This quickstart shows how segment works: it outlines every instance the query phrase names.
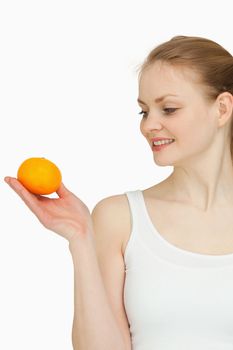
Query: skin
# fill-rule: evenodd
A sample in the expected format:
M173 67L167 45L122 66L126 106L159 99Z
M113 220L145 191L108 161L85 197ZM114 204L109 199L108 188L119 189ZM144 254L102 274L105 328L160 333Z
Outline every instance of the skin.
M173 173L162 183L166 188L166 192L171 200L175 200L197 208L203 212L207 213L220 208L228 208L233 206L233 169L230 148L230 126L233 110L233 96L228 92L221 93L215 100L211 101L206 98L204 86L198 83L198 74L188 68L176 67L157 61L143 71L139 80L139 94L138 98L145 103L138 103L144 112L140 126L141 133L146 138L151 148L151 137L162 137L175 138L176 142L158 152L153 152L154 162L160 166L173 166ZM160 102L154 102L156 98L169 93L177 95L179 97L168 97ZM179 108L170 114L164 112L164 108Z
M161 166L174 166L173 172L164 183L166 187L165 193L179 201L185 202L197 207L206 212L219 206L233 207L233 177L232 162L230 154L228 134L233 105L232 95L226 92L220 95L216 100L211 103L204 98L204 93L200 86L192 81L192 72L185 74L177 69L159 64L155 64L145 71L141 78L139 88L139 97L146 103L141 107L148 112L141 122L140 128L142 133L150 144L150 138L159 136L176 138L176 142L159 152L153 152L154 162ZM74 349L94 348L103 349L103 344L109 348L126 349L131 347L130 338L126 317L117 310L124 324L125 343L109 304L98 264L97 257L94 251L95 246L88 237L93 237L92 219L86 205L62 184L57 192L59 198L53 199L31 194L14 178L6 176L5 180L9 185L16 192L44 226L66 238L69 242L74 263L75 307L75 316L73 326L73 339ZM155 104L154 98L168 92L179 94L180 98L174 98ZM166 106L180 109L172 115L165 115L163 110ZM117 269L118 273L123 275L123 260ZM104 320L99 328L100 320ZM114 305L120 306L114 300ZM100 223L103 219L99 217ZM93 309L95 313L93 318Z

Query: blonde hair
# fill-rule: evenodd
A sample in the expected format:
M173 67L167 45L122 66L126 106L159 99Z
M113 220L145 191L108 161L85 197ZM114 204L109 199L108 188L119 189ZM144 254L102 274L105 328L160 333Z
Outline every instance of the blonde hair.
M148 55L143 63L139 67L139 77L147 67L151 66L155 61L161 61L179 67L189 68L198 74L199 82L203 85L206 96L209 101L214 101L221 92L228 91L233 95L233 58L231 54L219 44L207 38L190 36L175 36L169 40L155 47ZM230 136L231 140L230 144L231 156L233 163L233 116L232 114L230 130Z

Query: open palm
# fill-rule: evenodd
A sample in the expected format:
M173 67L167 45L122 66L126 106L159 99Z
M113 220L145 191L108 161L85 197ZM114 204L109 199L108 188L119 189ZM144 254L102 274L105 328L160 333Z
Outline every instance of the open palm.
M60 198L50 198L39 195L33 194L26 189L16 178L7 176L4 179L7 184L17 193L28 207L37 217L44 227L57 233L70 241L75 235L84 234L92 228L92 222L90 213L88 207L76 196L65 187L62 182L60 186L56 192Z

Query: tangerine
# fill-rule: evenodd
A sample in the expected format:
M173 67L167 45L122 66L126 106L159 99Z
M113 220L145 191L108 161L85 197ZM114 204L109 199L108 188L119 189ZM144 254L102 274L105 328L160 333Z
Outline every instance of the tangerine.
M35 194L43 195L50 194L56 191L59 187L61 183L62 179L61 173L58 167L52 162L45 158L34 157L26 159L19 167L17 174L17 179L31 192Z

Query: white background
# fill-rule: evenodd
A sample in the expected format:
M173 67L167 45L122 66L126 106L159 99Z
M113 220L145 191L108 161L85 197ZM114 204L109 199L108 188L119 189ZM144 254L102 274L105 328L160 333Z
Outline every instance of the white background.
M21 349L28 350L72 350L71 333L73 314L73 267L67 241L53 232L45 229L15 193L3 180L4 176L16 176L19 165L28 157L44 157L56 163L62 172L64 184L85 202L91 210L100 199L131 190L148 188L166 177L172 172L172 167L159 167L154 163L151 150L139 130L140 118L138 114L140 110L136 102L138 90L136 69L152 48L176 35L204 36L219 43L232 53L232 1L203 1L199 3L186 1L110 1L105 0L91 1L51 0L29 1L3 0L0 4L0 61L1 177L0 188L1 192L0 283L0 349L9 350Z

